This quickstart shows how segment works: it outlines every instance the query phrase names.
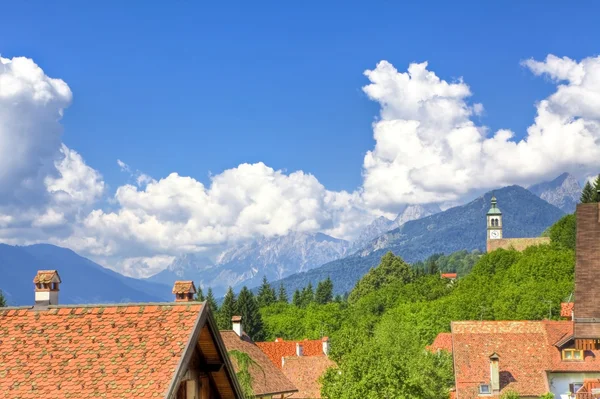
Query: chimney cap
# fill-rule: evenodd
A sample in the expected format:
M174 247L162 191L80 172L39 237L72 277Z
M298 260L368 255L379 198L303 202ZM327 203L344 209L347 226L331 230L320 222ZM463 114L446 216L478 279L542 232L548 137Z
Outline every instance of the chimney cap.
M326 336L322 338L323 343L324 342L328 342L329 341L329 337Z
M233 315L231 321L234 322L241 322L242 320L242 316L237 315Z
M57 270L39 270L33 280L33 283L36 284L43 283L41 284L57 283L61 283L61 280Z
M194 294L197 292L194 284L193 281L176 281L174 284L172 292L174 294Z
M499 355L495 352L489 356L490 360L499 360Z

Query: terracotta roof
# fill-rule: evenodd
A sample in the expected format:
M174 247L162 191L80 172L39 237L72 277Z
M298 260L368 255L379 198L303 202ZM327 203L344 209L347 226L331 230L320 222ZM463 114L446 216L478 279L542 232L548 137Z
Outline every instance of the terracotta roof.
M284 358L283 372L288 379L298 388L298 392L290 396L290 398L299 399L321 399L319 378L326 372L327 368L336 366L336 364L326 356L293 356Z
M273 365L265 353L244 333L241 338L233 330L221 330L220 332L227 351L236 350L248 354L256 364L250 365L249 370L252 380L252 388L256 396L263 396L287 393L296 392L297 390L293 383L289 381L281 371ZM231 357L231 361L236 372L239 371L235 358Z
M301 341L288 341L266 342L257 342L256 344L271 360L277 367L281 368L282 357L296 356L296 344L298 343L303 346L303 356L325 356L323 352L323 345L322 340L305 340Z
M547 371L562 372L593 371L600 372L600 363L594 360L600 356L600 351L586 351L584 361L562 361L560 349L554 344L573 335L573 323L569 321L462 321L452 323L452 343L457 397L461 399L478 398L478 386L483 383L489 383L489 356L495 351L499 356L501 392L513 389L523 396L540 396L548 391L546 376Z
M442 278L455 279L457 278L457 273L442 273L441 276Z
M569 317L569 319L572 315L572 312L574 307L574 303L572 302L568 302L570 303L561 303L561 314L560 312L561 317Z
M196 289L194 284L193 281L176 281L173 288L172 293L175 294L179 294L196 293Z
M187 343L202 310L202 303L185 305L166 304L152 305L58 306L43 310L28 308L0 308L0 397L11 398L86 398L96 396L107 398L117 398L165 396Z
M425 348L432 352L436 352L439 350L445 350L451 353L452 351L452 333L447 333L439 333L437 337L434 340L432 344Z
M61 281L59 276L57 270L39 270L34 278L33 283L37 284L40 283L48 283L55 282L60 283Z

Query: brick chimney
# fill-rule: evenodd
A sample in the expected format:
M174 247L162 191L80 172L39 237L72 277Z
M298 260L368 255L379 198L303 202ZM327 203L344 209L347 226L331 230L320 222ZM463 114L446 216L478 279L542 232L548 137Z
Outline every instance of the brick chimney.
M600 295L597 291L598 281L600 274L600 203L584 203L577 205L576 214L577 225L576 240L575 292L575 304L573 312L575 344L578 349L587 349L593 339L600 339Z
M57 270L39 270L33 280L35 287L35 306L41 306L58 305L59 301L58 302L59 285L61 280Z
M196 289L193 281L176 281L173 288L172 293L175 294L175 302L190 302L194 301L194 296L196 293Z
M500 392L499 369L499 358L498 354L494 352L490 357L490 389L492 394L496 394Z
M328 356L330 347L329 344L329 338L327 337L323 337L322 340L322 349L325 356Z
M241 316L233 316L231 320L234 332L240 337L242 337L243 333L243 329L242 318Z
M299 356L303 356L303 345L299 343L296 343L296 355Z

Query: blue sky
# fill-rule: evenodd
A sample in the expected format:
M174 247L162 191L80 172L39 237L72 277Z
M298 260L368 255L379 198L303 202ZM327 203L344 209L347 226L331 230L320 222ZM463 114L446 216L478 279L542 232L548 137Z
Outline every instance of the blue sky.
M435 203L446 207L465 202L486 191L512 184L527 185L551 179L566 171L582 180L600 172L600 80L598 7L594 2L523 1L419 2L173 2L131 1L22 1L3 4L0 53L0 242L18 245L47 242L67 247L121 272L145 277L167 266L177 255L202 252L213 257L229 246L257 238L320 232L352 241L379 215L393 219L406 205ZM129 165L129 173L118 167L117 159Z
M73 104L65 111L63 142L79 151L89 164L100 171L113 189L126 179L115 162L118 158L154 177L162 177L174 171L206 181L209 172L216 173L244 162L262 161L275 169L302 170L314 174L327 188L352 190L360 185L362 160L366 151L373 147L371 124L379 109L360 89L368 82L362 73L384 58L403 71L409 63L426 61L439 77L448 80L462 76L473 92L472 101L484 103L486 111L479 122L494 129L509 128L520 136L535 116L534 102L552 93L554 86L525 70L518 62L529 57L540 59L550 53L576 59L597 54L597 3L579 0L576 7L561 1L491 2L278 2L149 2L145 1L61 2L26 2L4 3L0 53L5 57L30 56L48 75L66 80L73 92Z

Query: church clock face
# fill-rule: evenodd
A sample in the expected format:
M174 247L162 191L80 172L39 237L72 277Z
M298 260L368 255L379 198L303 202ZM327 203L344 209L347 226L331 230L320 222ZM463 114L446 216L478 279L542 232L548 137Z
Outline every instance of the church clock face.
M492 239L496 239L500 238L500 232L497 230L491 230L490 233L490 238Z

